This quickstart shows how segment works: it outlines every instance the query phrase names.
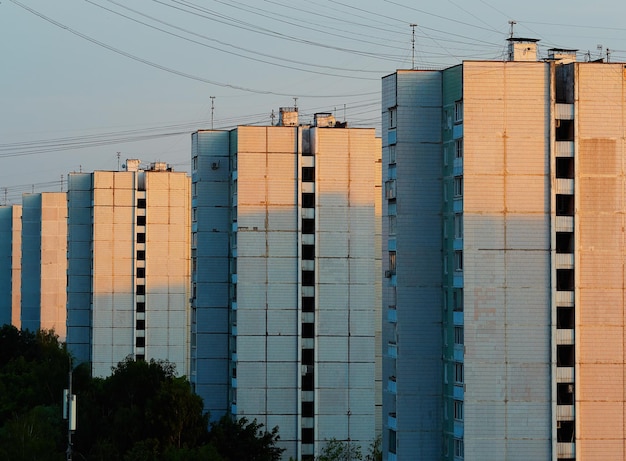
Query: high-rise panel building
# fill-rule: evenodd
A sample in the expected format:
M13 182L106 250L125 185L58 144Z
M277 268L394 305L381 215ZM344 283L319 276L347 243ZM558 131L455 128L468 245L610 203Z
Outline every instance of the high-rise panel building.
M624 63L576 62L574 50L552 49L544 60L537 60L536 39L509 39L509 61L469 61L441 71L402 70L383 78L383 265L385 276L382 301L387 313L383 331L383 368L384 460L549 460L624 459L625 362L624 279L626 190L623 183L626 158L626 72Z
M337 122L331 114L317 114L313 126L299 126L297 108L281 109L280 126L240 126L230 131L198 131L192 135L192 382L214 420L225 414L254 419L270 428L278 425L285 458L311 459L330 437L367 447L375 438L376 422L380 420L380 377L378 369L380 338L380 140L372 129L354 129Z
M22 198L21 275L21 329L35 331L41 329L54 330L61 341L66 339L66 282L67 260L67 203L66 194L61 192L43 192L45 193L24 194Z
M21 249L22 209L21 205L0 206L0 325L7 324L20 328L21 272Z
M80 362L90 362L94 376L106 376L117 363L130 356L136 359L170 360L181 374L188 374L189 327L190 245L190 178L183 172L174 172L160 161L142 169L138 160L127 160L124 172L98 171L91 173L73 173L69 175L68 204L68 347Z

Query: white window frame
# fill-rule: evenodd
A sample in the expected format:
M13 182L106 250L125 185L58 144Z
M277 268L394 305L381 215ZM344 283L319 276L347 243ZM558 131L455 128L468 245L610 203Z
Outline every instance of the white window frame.
M462 197L463 195L463 176L455 176L454 179L454 197Z
M455 102L454 107L454 119L455 123L461 123L463 120L463 100L460 100Z

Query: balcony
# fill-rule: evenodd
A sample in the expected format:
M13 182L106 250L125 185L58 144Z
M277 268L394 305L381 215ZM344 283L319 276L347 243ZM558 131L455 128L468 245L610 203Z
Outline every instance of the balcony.
M397 323L397 312L396 307L395 305L391 306L391 304L388 308L387 313L387 321L391 323Z
M387 383L387 390L389 393L396 394L397 392L397 388L396 377L394 376L390 376Z
M397 430L397 424L396 413L389 413L388 416L388 420L387 424L389 429Z
M397 344L392 342L389 342L388 345L387 353L390 358L397 358L398 352Z

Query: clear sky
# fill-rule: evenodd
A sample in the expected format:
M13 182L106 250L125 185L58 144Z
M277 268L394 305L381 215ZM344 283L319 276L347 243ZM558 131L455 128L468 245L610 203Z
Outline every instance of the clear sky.
M140 158L143 162L168 161L177 171L190 169L190 132L211 127L211 105L213 101L213 128L220 129L243 124L270 124L272 111L277 114L279 107L298 105L301 122L311 120L314 112L334 112L337 118L357 127L380 126L380 78L400 68L412 68L412 24L416 24L414 61L417 68L444 68L467 59L502 59L512 19L516 36L538 38L541 58L553 47L579 49L578 60L604 58L608 47L611 62L626 61L626 3L622 0L517 1L501 0L71 0L0 0L0 203L20 203L22 192L62 189L61 177L72 171L118 170L118 158Z

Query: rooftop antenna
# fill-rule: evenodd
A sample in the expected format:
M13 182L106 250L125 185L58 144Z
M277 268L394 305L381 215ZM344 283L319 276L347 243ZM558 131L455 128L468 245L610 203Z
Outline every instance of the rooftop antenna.
M606 51L606 62L609 63L610 61L610 53L611 53L609 48L607 46Z
M215 129L214 128L214 104L215 96L210 96L211 102L211 130Z
M343 106L344 112L344 122L346 122L346 106L345 102Z
M293 97L294 103L294 107L296 110L297 112L297 103L298 97Z
M509 20L508 22L510 26L510 31L509 38L513 38L514 34L514 27L517 23L517 22L513 20Z
M8 188L6 187L4 187L4 205L7 205L7 198Z
M411 39L412 45L412 70L415 70L415 28L418 25L413 23L409 25L412 29L412 41Z
M63 192L64 175L62 173L60 176L60 184L61 188L60 191Z
M271 118L271 125L274 126L275 118L276 116L274 111L273 108L270 116Z
M118 163L117 167L118 173L120 170L120 158L121 152L118 151L117 154L117 165Z

